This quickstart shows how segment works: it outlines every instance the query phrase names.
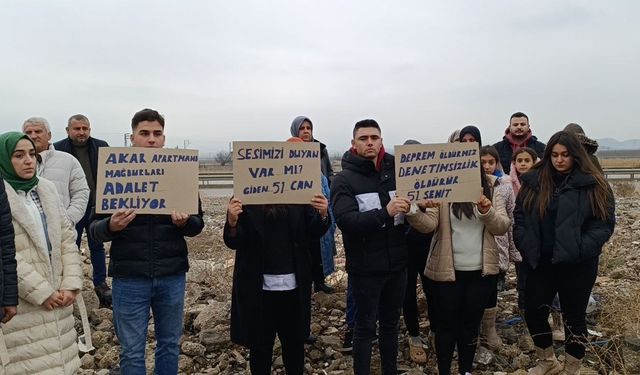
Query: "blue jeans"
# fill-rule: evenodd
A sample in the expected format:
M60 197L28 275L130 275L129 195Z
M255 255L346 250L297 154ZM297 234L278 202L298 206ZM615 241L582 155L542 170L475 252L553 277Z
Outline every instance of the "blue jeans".
M366 375L370 374L371 350L371 345L376 333L376 322L379 321L379 348L383 375L395 375L397 371L397 359L399 320L404 298L407 279L407 272L406 267L404 270L380 276L362 276L350 275L355 303L355 325L353 343L353 352L354 374L359 375Z
M155 354L155 369L154 374L178 374L179 343L183 330L183 317L185 286L185 273L181 274L154 278L137 277L133 278L114 277L112 286L113 300L113 312L115 331L121 345L120 360L121 375L146 375L145 360L145 348L147 336L147 329L150 316L149 311L153 314L157 344Z
M103 243L94 241L91 237L88 229L90 222L90 217L92 212L92 208L88 207L82 219L76 224L77 238L76 242L79 249L81 242L83 233L86 228L87 235L87 239L93 271L93 282L94 286L102 285L106 279L106 264L105 249Z

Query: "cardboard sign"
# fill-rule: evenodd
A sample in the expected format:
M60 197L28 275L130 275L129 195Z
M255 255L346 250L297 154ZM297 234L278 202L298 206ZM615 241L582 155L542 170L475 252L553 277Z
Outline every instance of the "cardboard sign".
M199 163L197 150L148 148L138 147L103 147L99 149L96 188L96 213L112 213L119 209L133 208L137 214L169 214L173 211L194 214L198 213L198 179Z
M411 202L430 200L444 202L476 202L481 195L481 183L479 147L478 142L466 142L464 143L425 144L395 146L395 162L397 195L408 198Z
M234 196L240 199L243 204L309 204L315 194L321 194L320 144L316 142L233 142L233 152Z

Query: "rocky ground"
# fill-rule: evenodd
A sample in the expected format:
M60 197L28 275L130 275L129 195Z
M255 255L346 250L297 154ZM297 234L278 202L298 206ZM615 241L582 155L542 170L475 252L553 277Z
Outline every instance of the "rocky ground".
M184 334L181 346L180 371L185 374L248 374L248 351L229 342L229 325L231 278L233 269L233 252L224 246L221 235L227 198L204 197L206 229L200 236L189 240L191 269L188 275L185 301ZM640 242L640 201L634 186L627 183L616 186L618 223L614 237L606 247L601 260L601 269L594 291L597 302L596 310L589 315L592 342L582 374L607 374L614 370L621 374L640 374L640 357L636 351L640 349L640 258L638 251ZM338 271L328 279L337 289L336 294L317 293L313 295L312 332L319 337L316 343L306 347L306 372L310 374L349 374L353 373L351 357L340 352L344 330L346 278L342 245L338 235L339 251L336 259ZM499 333L505 344L495 352L480 346L475 374L524 374L534 361L534 356L523 339L523 323L517 314L515 284L515 272L507 276L507 289L499 295L500 314L498 319ZM108 369L117 366L119 345L114 333L111 310L99 308L89 277L91 268L89 260L85 256L85 268L87 275L84 294L91 321L93 343L96 349L82 356L83 374L108 374ZM426 365L416 365L410 361L404 328L401 328L398 360L400 372L408 374L436 374L435 355L431 348L427 348L428 360ZM276 342L274 373L284 374L279 346ZM373 374L380 373L377 347L374 347ZM148 368L152 369L153 345L150 341L147 356ZM424 313L420 325L424 333L428 332L428 322ZM422 296L419 303L422 312L427 311ZM152 322L149 326L150 338L154 337ZM557 346L558 355L562 353L562 346Z

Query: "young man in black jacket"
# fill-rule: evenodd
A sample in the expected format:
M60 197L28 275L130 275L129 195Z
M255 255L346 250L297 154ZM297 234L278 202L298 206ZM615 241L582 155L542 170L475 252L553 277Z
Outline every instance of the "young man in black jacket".
M112 292L106 282L107 271L104 245L100 242L93 239L89 233L90 216L95 206L95 195L97 172L98 148L110 146L105 141L91 137L91 126L88 118L80 113L70 117L66 129L68 137L53 144L54 149L71 154L77 159L82 167L90 192L89 198L85 213L81 220L76 223L77 239L76 244L80 247L83 232L87 230L87 239L93 271L93 282L95 291L101 307L110 307L112 302Z
M155 374L177 374L178 368L179 344L183 329L185 277L189 267L187 245L184 238L198 235L204 229L203 213L199 203L199 213L195 215L174 212L170 215L137 215L133 209L120 209L112 215L100 215L94 218L90 226L90 233L98 241L111 241L109 274L113 279L113 311L116 333L121 345L120 366L123 374L145 374L145 348L150 308L153 314L156 340ZM144 109L133 116L131 141L133 146L141 147L162 148L165 142L164 129L164 119L156 110Z
M380 127L375 120L363 120L356 123L353 131L352 148L345 153L342 160L342 171L334 178L331 188L331 196L337 225L342 230L346 257L346 266L352 287L355 304L355 326L353 344L354 374L370 374L371 346L376 330L376 321L379 321L379 341L383 374L397 374L397 341L399 318L404 296L406 281L407 251L402 214L409 212L410 202L404 198L395 198L395 180L394 157L384 151Z

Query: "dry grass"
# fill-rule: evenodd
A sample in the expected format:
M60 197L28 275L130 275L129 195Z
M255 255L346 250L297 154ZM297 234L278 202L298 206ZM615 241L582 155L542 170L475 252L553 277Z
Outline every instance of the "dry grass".
M636 190L636 183L629 181L616 181L612 183L616 196L621 197L628 198L633 197L637 195Z
M634 287L632 288L622 288L612 292L605 296L601 305L603 306L599 321L602 326L616 335L631 335L635 337L640 337L640 288Z
M600 158L599 161L603 168L640 168L640 159L632 158Z
M607 331L607 335L610 339L600 343L591 343L588 347L591 353L595 356L596 362L600 368L608 373L615 371L619 374L630 374L637 373L637 364L627 359L625 364L625 354L632 354L629 350L625 350L625 337L640 337L640 288L636 287L628 289L619 289L605 296L601 304L603 307L599 318L599 322L603 329Z

